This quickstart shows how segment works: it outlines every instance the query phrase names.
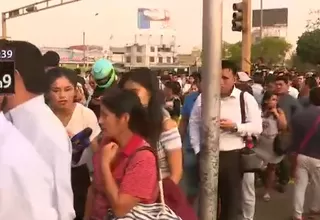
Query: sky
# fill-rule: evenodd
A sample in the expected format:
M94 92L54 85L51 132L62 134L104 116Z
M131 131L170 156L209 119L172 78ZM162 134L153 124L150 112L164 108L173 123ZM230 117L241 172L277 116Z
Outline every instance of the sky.
M142 7L149 8L158 8L167 9L171 15L171 25L174 29L154 31L150 42L160 42L160 34L164 35L164 41L171 41L173 33L176 37L176 41L179 46L179 51L185 53L190 52L194 46L201 47L202 31L202 0L82 0L71 4L12 19L7 21L7 35L13 39L30 41L38 46L66 47L72 45L77 45L82 44L83 31L86 33L86 44L100 45L105 47L110 46L123 46L134 42L134 35L144 34L149 35L148 31L142 31L137 29L137 9ZM287 7L289 12L287 39L293 46L304 30L310 9L320 9L320 0L264 0L264 8L276 8ZM241 33L231 31L232 10L232 4L240 1L238 0L223 0L223 40L232 43L240 40ZM7 11L30 4L37 2L36 0L0 0L7 2L4 4L0 4L0 12ZM252 9L260 9L260 0L252 0ZM147 40L140 37L137 42L144 42ZM52 0L52 2L58 2L61 0ZM100 15L95 16L96 12ZM112 40L109 39L112 34Z

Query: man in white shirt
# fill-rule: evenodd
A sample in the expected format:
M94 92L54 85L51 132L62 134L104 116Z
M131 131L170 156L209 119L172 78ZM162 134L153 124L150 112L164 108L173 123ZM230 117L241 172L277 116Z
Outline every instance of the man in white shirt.
M51 199L54 208L58 214L58 220L71 220L75 217L73 206L73 194L71 186L71 144L67 132L62 124L45 103L43 93L48 91L47 79L41 53L38 48L30 43L22 41L12 41L0 40L0 47L11 47L15 52L15 66L16 70L15 75L15 95L6 97L8 101L3 105L6 118L20 131L33 146L45 164L48 166L53 186L51 193Z
M0 181L0 219L17 220L25 219L26 220L58 220L58 214L52 203L52 194L53 190L52 174L48 165L44 162L30 142L6 119L2 112L1 107L4 97L0 95Z
M224 60L222 63L221 90L220 128L221 129L219 146L220 150L219 179L219 197L221 200L221 209L220 220L233 220L238 219L239 210L241 210L242 174L240 156L241 158L240 151L244 146L243 139L242 137L246 135L260 134L262 130L262 123L261 114L257 103L253 96L248 93L244 93L244 97L246 113L246 123L241 123L240 98L241 91L235 87L237 73L235 65L231 61ZM200 137L201 121L201 96L200 94L195 103L189 120L190 132L190 137L191 145L197 155L200 151L201 141Z

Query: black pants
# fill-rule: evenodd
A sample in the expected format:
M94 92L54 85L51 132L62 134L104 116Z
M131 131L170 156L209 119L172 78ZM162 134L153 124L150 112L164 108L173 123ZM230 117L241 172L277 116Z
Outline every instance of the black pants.
M85 206L87 194L88 187L90 186L90 178L89 171L86 164L81 166L72 168L71 171L71 180L74 197L74 208L76 213L76 217L75 220L82 220L84 216Z
M221 205L220 220L234 220L238 219L239 214L239 210L241 210L241 202L242 180L242 176L243 178L241 167L240 152L238 149L233 151L221 151L219 157L220 155L219 162L219 174L218 191Z

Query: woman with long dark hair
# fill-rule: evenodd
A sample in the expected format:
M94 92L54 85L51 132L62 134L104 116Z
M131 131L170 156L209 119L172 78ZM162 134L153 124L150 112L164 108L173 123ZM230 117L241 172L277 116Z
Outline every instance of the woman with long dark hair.
M138 95L148 115L149 120L152 124L152 128L158 133L161 132L160 139L157 137L152 137L151 143L157 143L158 156L163 178L170 178L174 183L178 184L181 179L183 170L182 159L182 146L181 139L176 122L170 118L170 114L164 109L164 105L159 88L159 82L156 75L146 68L138 68L126 73L119 82L119 87L122 88L133 91Z
M130 212L138 203L147 204L154 203L158 197L157 174L156 155L151 151L156 147L147 141L155 138L159 138L160 132L152 127L148 115L135 92L116 88L111 89L107 89L101 100L101 108L99 121L101 125L103 138L102 143L98 151L94 155L94 177L91 190L92 194L88 199L85 219L100 220L108 219L107 214L116 217L123 216Z

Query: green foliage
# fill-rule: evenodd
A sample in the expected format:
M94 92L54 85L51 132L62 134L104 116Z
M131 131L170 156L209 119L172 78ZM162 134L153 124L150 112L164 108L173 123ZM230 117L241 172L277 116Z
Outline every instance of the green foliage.
M258 58L262 57L265 62L265 63L272 64L281 64L284 62L286 54L288 53L291 48L291 44L287 43L284 38L274 37L266 37L252 45L251 50L251 61L253 62L257 60ZM240 64L241 60L241 42L238 42L234 44L227 44L226 47L226 52L224 58L226 58L234 61Z
M316 30L304 32L299 38L297 42L297 50L296 48L297 55L301 60L301 61L316 65L320 65L320 29L316 29Z
M318 69L319 68L315 65L301 61L301 59L295 53L291 55L290 59L286 60L286 65L287 67L296 69L299 72L313 71Z
M283 38L277 37L265 37L260 41L252 45L252 52L251 57L252 55L252 60L256 60L260 57L262 57L265 62L265 63L272 64L283 64L285 59L286 54L288 53L292 46Z

